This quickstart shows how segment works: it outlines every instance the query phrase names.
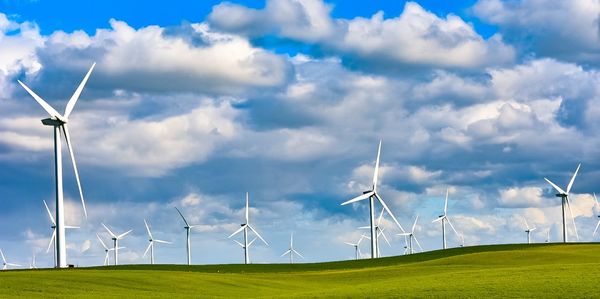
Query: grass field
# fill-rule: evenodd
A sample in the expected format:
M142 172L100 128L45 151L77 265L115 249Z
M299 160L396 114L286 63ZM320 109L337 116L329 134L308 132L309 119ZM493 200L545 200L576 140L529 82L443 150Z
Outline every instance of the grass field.
M580 297L600 297L600 244L538 244L534 245L500 245L467 247L373 260L350 261L308 264L228 265L187 266L181 265L135 265L111 267L84 268L65 270L29 270L0 272L0 297L42 297L46 298L93 297L153 298L178 297L229 297L233 298L264 297L367 297L375 298L390 297L462 297L485 298L493 297L514 298L539 297L549 298Z

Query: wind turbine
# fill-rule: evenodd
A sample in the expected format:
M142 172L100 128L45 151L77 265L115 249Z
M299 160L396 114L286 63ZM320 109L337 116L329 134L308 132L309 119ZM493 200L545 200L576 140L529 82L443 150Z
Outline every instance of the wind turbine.
M5 257L1 249L0 250L0 254L2 258L3 262L3 266L2 270L7 270L8 268L8 266L15 267L20 267L21 265L7 262Z
M246 191L246 196L245 219L245 223L241 224L241 227L229 236L228 239L239 233L243 231L244 243L235 242L243 247L244 251L244 260L245 264L249 264L249 247L254 240L248 244L248 228L262 241L268 246L268 244L260 235L251 225L249 221L249 195Z
M550 227L548 227L547 230L547 237L545 241L547 243L551 242L550 241Z
M155 239L153 237L148 224L144 218L144 222L149 236L149 245L144 253L143 257L145 257L148 252L148 250L150 250L151 262L151 264L154 264L154 242L166 244L171 244L171 242Z
M447 211L448 201L449 189L447 189L446 192L445 203L444 208L444 212L443 214L438 216L439 217L431 222L436 222L440 221L442 226L443 247L443 249L447 249L445 222L449 222L448 223L457 236L459 235L457 231L455 229L450 220L447 216Z
M406 232L404 230L391 211L378 193L377 190L378 179L379 169L380 157L382 142L380 139L378 150L376 162L374 171L372 188L369 190L363 192L363 194L349 200L340 205L345 205L367 199L369 199L370 214L370 218L371 254L371 258L375 258L377 253L377 247L376 240L377 236L376 232L374 214L375 212L374 199L377 199L378 201L392 218L402 232Z
M381 225L381 223L385 209L382 208L382 209L379 216L375 226L375 230L376 242L375 241L376 249L376 257L380 257L379 237L382 236L388 245L391 246L391 245L387 237L384 232L385 227L384 229ZM362 226L364 227L359 227L359 229L370 229L370 226Z
M422 252L423 250L420 244L417 239L414 235L415 230L419 215L417 215L413 224L410 232L398 234L399 235L404 236L408 238L408 247L407 249L410 254L412 254L414 253L413 246L413 242L412 244L413 239L420 249Z
M19 84L37 101L50 116L50 118L43 119L42 123L47 126L52 126L54 130L55 177L56 203L56 250L57 254L56 259L56 263L58 267L63 268L67 267L66 254L66 242L65 238L63 184L62 163L61 133L64 134L66 142L70 155L85 216L87 220L87 212L74 154L67 124L70 115L95 65L95 62L89 70L67 103L65 111L62 115L58 112L39 96L23 83L19 80Z
M30 269L38 269L36 265L36 256L34 251L32 254L32 259L29 266Z
M293 264L294 262L293 258L294 254L295 254L304 259L304 258L299 252L294 249L293 244L293 234L292 232L290 239L290 246L288 250L281 255L281 257L282 257L289 254L290 258L290 264Z
M52 224L51 227L53 231L52 236L49 242L46 253L48 253L56 237L56 223L48 206L44 199L43 201L45 207L49 217ZM54 267L57 267L57 257L56 246L54 246ZM80 228L77 226L73 226L65 225L65 229L69 229Z
M133 230L130 230L122 234L118 235L114 234L107 226L102 223L101 222L102 225L108 232L112 238L114 245L113 243L114 257L114 264L115 266L118 265L118 251L120 248L118 245L118 241L124 237L124 236L128 234Z
M353 246L355 249L356 260L358 260L362 255L361 251L360 250L360 243L361 243L363 239L368 239L370 238L364 235L361 235L360 239L355 243L345 242L344 243L348 245Z
M579 238L576 227L568 196L581 165L582 164L578 164L577 168L567 186L566 192L548 179L544 178L557 192L556 196L561 198L562 208L562 213L563 235L563 243L567 243L567 235L566 220L565 205L567 205L571 216L577 240L579 240Z
M593 233L593 237L595 237L596 233L597 233L598 229L600 226L600 214L596 216L599 218L599 219L597 224ZM596 206L599 207L600 207L600 205L596 197L595 193L593 193L594 198L596 202Z
M525 231L527 234L527 244L530 244L531 242L530 237L530 233L537 228L534 228L536 227L530 228L529 226L526 220L527 219L524 219L526 226L527 229Z
M109 252L115 249L109 248L107 246L102 240L98 234L96 234L97 238L101 244L105 251L105 256L103 265L106 266L110 265L109 264Z
M185 228L186 232L186 240L187 260L187 264L191 266L191 249L190 232L191 228L198 226L196 225L190 225L177 207L175 207L175 208L183 220L185 224L184 230Z

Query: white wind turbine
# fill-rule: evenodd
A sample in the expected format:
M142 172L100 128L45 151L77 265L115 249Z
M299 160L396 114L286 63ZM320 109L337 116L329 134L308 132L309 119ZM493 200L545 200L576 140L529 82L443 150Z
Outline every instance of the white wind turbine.
M360 245L363 239L368 239L370 238L364 235L361 235L361 236L357 242L356 243L344 242L346 244L354 247L355 248L355 252L356 260L358 260L362 255L361 251L360 250Z
M144 253L143 257L145 257L149 250L150 250L151 262L151 264L154 264L154 243L157 242L155 243L171 244L171 242L155 239L153 237L148 224L144 218L144 222L148 233L149 239L149 245Z
M413 246L413 242L412 244L413 239L420 249L420 251L424 251L423 250L420 244L414 234L416 226L419 216L417 215L413 224L410 232L398 234L399 235L404 236L408 238L408 247L407 249L410 254L414 254Z
M449 193L449 189L447 189L446 192L444 211L443 215L439 215L437 219L436 219L431 222L436 222L441 221L442 228L443 248L444 249L448 248L447 247L445 222L449 222L448 223L457 236L459 236L458 232L455 229L447 215L448 197Z
M596 216L599 218L599 219L597 224L595 228L593 233L593 237L595 237L596 233L597 233L598 229L600 226L600 214ZM595 199L595 203L596 207L599 207L600 209L600 205L596 197L595 193L593 193L594 199Z
M536 227L530 228L528 224L526 219L524 219L526 226L527 229L525 231L527 234L527 244L530 244L531 243L530 234L532 231L536 229Z
M379 216L375 226L375 233L376 239L375 243L376 249L376 257L380 257L380 252L379 237L382 236L387 244L389 245L387 246L391 246L391 245L387 237L384 232L385 228L383 227L382 227L381 223L385 209L382 208L382 209ZM359 229L370 229L370 226L362 226L364 227L359 227Z
M2 258L3 264L3 266L2 270L7 270L8 268L8 266L15 267L21 267L21 265L7 262L7 261L1 249L0 250L0 254Z
M290 264L293 264L294 262L293 258L294 254L295 254L304 259L304 258L299 252L294 249L293 244L293 234L292 232L290 239L290 246L288 250L281 255L282 258L285 255L289 255L290 257Z
M101 237L97 234L96 233L97 238L101 244L104 249L105 253L104 263L103 264L104 266L108 266L109 264L109 255L110 251L115 250L112 248L108 248L106 244L102 241Z
M36 255L34 251L32 254L32 259L29 266L30 269L38 269L36 265Z
M551 242L550 241L550 227L548 227L547 230L547 237L545 241L547 243Z
M569 193L573 185L575 179L580 168L581 164L578 164L578 166L567 186L566 191L559 187L548 179L544 178L557 192L556 196L561 198L562 205L562 213L563 235L563 241L565 244L568 240L567 235L565 204L568 207L571 217L573 223L574 231L576 235L577 240L580 240L578 235L574 217L570 206L569 197Z
M347 201L340 205L345 205L367 199L369 199L370 215L370 219L371 253L371 258L375 258L377 254L377 247L376 240L377 236L376 231L375 218L374 214L375 212L374 199L377 199L378 201L392 218L401 231L405 232L401 225L378 193L377 191L380 157L382 142L380 139L376 161L373 178L373 183L371 189L363 192L363 194Z
M249 195L246 191L246 196L245 219L245 223L241 224L241 227L229 236L228 239L239 233L243 231L243 236L244 242L243 244L236 241L244 250L244 260L245 264L249 264L249 246L253 243L255 239L248 243L248 228L262 241L268 246L268 244L260 235L251 225L249 221Z
M48 253L56 237L56 223L52 214L45 200L42 200L44 204L50 220L52 224L51 227L53 231L52 235L47 248L46 253ZM54 251L54 267L57 267L57 257L56 246L53 247ZM78 228L80 227L76 226L65 225L65 229L73 229Z
M39 103L50 116L51 118L43 119L42 123L47 126L52 126L54 130L55 177L56 203L56 263L58 267L63 268L67 267L66 254L66 242L65 238L63 185L62 162L61 133L64 134L71 159L85 216L87 220L87 212L82 190L69 132L67 124L70 115L90 75L95 65L95 62L89 70L67 103L65 111L62 115L58 112L45 101L22 82L18 81L21 86Z
M191 248L190 231L192 228L197 226L199 225L189 225L189 224L186 219L182 214L180 210L176 207L175 208L183 220L185 224L184 230L185 228L186 232L186 240L187 260L187 264L191 266Z
M131 232L133 230L130 230L122 234L118 235L114 234L107 226L102 223L101 222L102 225L108 232L112 238L113 242L114 258L114 265L118 265L118 251L121 247L118 246L118 241Z

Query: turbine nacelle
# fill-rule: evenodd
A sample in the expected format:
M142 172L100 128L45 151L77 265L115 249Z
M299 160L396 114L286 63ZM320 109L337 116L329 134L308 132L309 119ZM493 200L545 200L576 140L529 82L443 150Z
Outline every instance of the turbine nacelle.
M49 126L60 126L67 123L67 121L63 119L59 119L56 117L52 117L54 118L50 118L42 119L41 121L44 125Z

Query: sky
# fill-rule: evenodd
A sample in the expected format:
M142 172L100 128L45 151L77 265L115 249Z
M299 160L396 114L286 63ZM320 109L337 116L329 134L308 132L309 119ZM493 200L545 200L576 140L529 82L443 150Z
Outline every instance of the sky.
M343 242L356 242L368 223L368 204L361 202L345 206L339 204L370 188L378 142L382 140L379 192L405 230L420 216L414 233L425 251L441 248L441 227L432 221L443 211L445 191L449 190L448 214L457 231L464 235L465 245L526 242L525 221L538 228L532 234L533 242L544 242L549 228L551 242L560 240L560 201L543 177L565 187L578 164L582 165L571 192L571 207L580 241L597 241L592 235L600 212L592 195L600 178L600 138L596 133L600 127L600 2L593 0L557 1L542 0L414 1L324 1L320 0L212 1L155 1L105 1L94 4L71 1L0 1L0 184L0 246L10 262L27 265L35 252L38 267L52 266L52 252L45 252L52 232L42 199L54 207L54 170L52 130L39 122L48 115L17 83L21 79L60 112L93 62L97 64L70 118L69 126L89 215L84 218L71 165L64 151L66 223L82 227L67 231L68 263L84 266L100 265L105 254L95 235L109 241L102 222L118 233L133 229L121 242L120 263L149 263L149 257L142 257L148 242L143 220L149 221L155 238L174 242L155 246L157 263L186 263L184 224L174 207L179 207L192 225L192 262L196 264L243 263L243 250L228 236L244 221L244 192L250 192L250 221L270 245L254 243L249 256L254 263L281 262L293 231L295 248L310 262L351 259L355 251ZM381 244L383 256L403 254L405 241L388 214L382 220L391 245ZM447 245L460 246L460 238L450 230ZM569 238L575 239L575 230L569 217Z

